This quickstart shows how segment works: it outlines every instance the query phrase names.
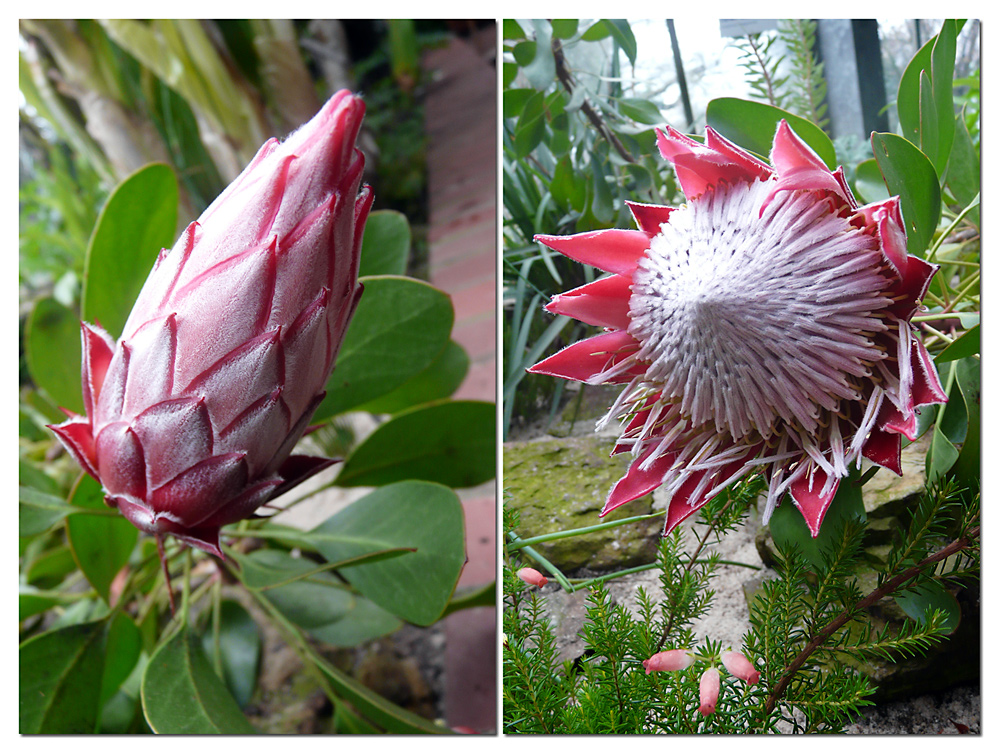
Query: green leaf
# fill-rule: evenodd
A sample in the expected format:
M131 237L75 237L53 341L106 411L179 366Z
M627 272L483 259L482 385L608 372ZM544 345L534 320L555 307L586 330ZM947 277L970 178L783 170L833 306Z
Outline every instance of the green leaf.
M933 91L929 73L922 70L920 77L920 111L921 123L919 148L934 164L935 170L940 171L943 166L939 167L936 162L939 148L939 142L937 114L933 97Z
M105 624L104 620L83 624L76 624L35 636L21 645L19 655L19 730L21 734L89 734L94 732L97 720L104 659Z
M927 157L909 141L894 134L873 133L871 137L873 152L890 195L900 195L901 209L907 237L907 252L922 257L937 227L941 211L940 191L937 174Z
M928 155L933 163L938 174L943 176L953 143L955 130L955 112L953 96L953 85L957 30L955 20L945 19L932 49L930 69L934 110L934 127L936 131L936 153Z
M151 729L158 734L251 734L256 733L223 683L215 673L200 646L200 642L185 627L174 634L156 650L150 659L142 679L141 694L144 713Z
M514 150L517 157L524 157L531 153L542 140L545 130L545 98L543 92L538 91L529 96L525 102L514 128Z
M627 21L622 19L608 19L606 21L610 33L626 55L632 65L636 64L635 63L637 52L637 44L635 38Z
M493 403L474 401L442 401L423 406L398 415L380 426L360 445L353 450L338 474L337 481L338 486L375 486L410 479L421 479L459 488L475 486L494 477L496 465L495 408Z
M73 508L60 498L28 487L19 487L19 536L24 537L39 534L47 530L72 512Z
M512 19L503 19L502 34L504 40L511 39L522 39L525 37L525 33L517 21Z
M406 218L402 213L392 210L378 210L370 214L366 223L362 244L360 261L359 276L388 275L401 275L405 273L410 252L412 239L410 226Z
M335 647L350 648L396 631L404 624L399 618L362 596L355 596L353 607L342 619L329 624L308 629L310 635L319 640Z
M523 112L528 101L536 94L535 90L528 88L517 88L513 89L508 89L503 92L503 118L519 118Z
M379 488L323 522L312 531L324 536L317 546L327 561L338 562L357 555L394 548L415 548L414 553L395 558L342 569L341 575L366 597L387 611L411 623L427 626L440 618L453 592L465 561L464 522L461 503L453 491L441 485L419 481L406 481Z
M920 73L925 70L930 70L932 48L937 38L932 38L912 57L901 77L897 91L897 112L903 137L915 144L920 144Z
M968 488L970 495L978 492L980 485L981 459L981 377L980 362L974 358L966 358L956 362L956 381L960 389L966 410L967 422L966 436L958 458L952 468L952 475Z
M107 629L106 655L100 691L100 701L102 706L111 699L135 668L139 661L142 648L142 638L139 629L130 617L123 613L115 613Z
M592 196L590 210L592 214L601 225L609 224L614 218L615 212L614 199L611 193L602 162L596 152L591 154L590 162L592 182Z
M552 37L560 39L568 39L574 36L577 32L579 21L578 19L554 19L551 21L552 29Z
M874 157L860 162L856 167L855 189L863 203L872 203L888 199L890 195L886 187L877 163Z
M537 44L534 40L526 40L515 45L512 51L513 56L518 65L522 67L531 63L534 59L536 54Z
M664 121L662 116L655 104L647 100L634 98L623 98L618 101L619 111L626 117L643 124L652 125L662 124Z
M927 478L929 484L936 481L949 471L960 455L955 445L950 441L940 427L935 425L932 435L931 444L928 450L926 462Z
M37 386L56 404L76 413L84 412L81 388L81 344L80 321L73 312L51 297L45 297L36 302L26 323L24 341L25 355L30 373Z
M256 687L261 651L261 636L258 626L243 606L234 600L222 600L219 607L218 644L216 648L214 620L202 637L202 647L207 658L214 668L221 668L222 678L240 708L248 706Z
M67 535L74 559L82 572L104 601L110 603L109 594L111 582L127 561L138 539L138 530L124 517L76 513L67 517ZM70 502L73 506L105 512L108 508L104 502L100 484L88 475L83 475L71 495Z
M582 41L595 41L606 38L612 34L610 25L606 20L602 19L593 24L585 31L581 37Z
M970 356L980 353L980 326L977 324L950 344L934 359L935 363L940 364Z
M952 193L961 205L967 206L973 202L980 193L980 165L979 154L970 136L963 114L956 116L955 135L949 160L947 174L947 184ZM974 225L979 226L979 209L975 208L966 216Z
M866 517L857 469L852 468L850 476L841 480L833 500L824 517L818 536L813 538L803 517L794 504L791 496L787 495L771 517L769 524L772 536L777 547L785 554L795 547L814 567L821 568L824 563L823 553L834 548L840 537L844 523L853 519L865 522Z
M327 394L314 415L316 422L359 406L394 390L430 366L447 346L454 318L453 308L449 296L421 281L403 277L379 276L362 279L365 290L342 344L334 371L326 386Z
M532 88L541 91L546 90L555 78L555 63L551 45L551 28L547 21L532 21L535 34L536 46L531 62L522 65L522 72Z
M519 68L516 63L507 62L503 62L502 68L503 80L503 86L505 90L507 88L513 83L516 78Z
M379 414L390 414L397 413L418 405L449 397L460 387L469 370L470 360L464 349L456 342L450 340L443 352L424 370L413 377L393 391L361 406L358 410Z
M81 306L83 320L92 323L98 323L114 337L118 337L147 276L161 249L171 247L176 233L178 206L178 189L173 170L165 164L151 164L136 171L117 187L102 210L88 246Z
M784 118L796 134L810 146L832 171L837 165L836 151L830 138L817 126L809 121L784 110L763 103L733 98L716 98L709 103L706 114L707 124L727 138L744 148L762 156L769 156L779 121Z
M960 623L961 615L961 608L955 597L938 582L930 581L902 591L894 599L898 606L911 618L923 625L927 618L928 612L936 609L942 611L946 614L945 626L950 634L954 633Z

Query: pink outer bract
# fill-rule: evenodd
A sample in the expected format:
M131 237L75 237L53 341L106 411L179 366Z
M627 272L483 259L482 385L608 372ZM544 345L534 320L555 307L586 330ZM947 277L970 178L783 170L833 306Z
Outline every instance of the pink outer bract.
M760 679L760 674L749 660L743 653L736 651L728 651L721 654L722 663L730 674L746 682L751 686L757 683Z
M658 133L659 152L672 163L688 203L678 208L629 202L638 230L599 230L567 236L537 235L536 240L575 260L605 270L611 275L554 297L545 309L603 328L603 333L573 344L532 367L530 371L593 384L620 384L626 387L601 423L624 422L614 453L631 452L635 461L609 493L602 515L663 485L668 498L665 534L728 486L756 469L768 484L765 522L787 492L815 537L849 465L865 458L900 474L901 435L916 438L918 406L946 402L933 362L910 323L937 267L909 253L898 196L859 208L840 168L833 172L782 120L777 127L769 166L708 127L703 144L670 128Z
M102 484L107 501L141 530L161 537L166 534L220 557L220 527L251 516L258 508L297 483L334 462L327 459L291 454L324 393L337 353L363 290L357 279L363 229L373 198L369 188L360 186L365 158L354 145L365 110L360 98L341 90L307 123L283 141L269 140L235 181L183 233L172 250L161 251L117 342L99 326L82 322L83 357L82 376L85 413L52 428L79 464Z
M685 669L693 663L693 658L689 655L687 650L682 648L659 652L642 662L647 675L655 671L676 671Z

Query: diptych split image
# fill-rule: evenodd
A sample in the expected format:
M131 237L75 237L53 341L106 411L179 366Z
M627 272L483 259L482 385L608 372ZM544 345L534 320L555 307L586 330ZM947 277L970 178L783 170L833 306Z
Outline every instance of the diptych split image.
M470 735L493 747L516 735L981 734L980 24L978 20L686 19L273 20L19 20L19 734Z

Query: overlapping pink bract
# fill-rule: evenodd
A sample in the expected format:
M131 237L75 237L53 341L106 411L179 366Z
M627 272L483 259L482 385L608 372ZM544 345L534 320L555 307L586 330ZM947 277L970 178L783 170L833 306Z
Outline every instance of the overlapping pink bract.
M313 119L282 142L268 140L245 170L181 236L173 249L161 251L117 342L99 326L82 322L84 414L51 428L82 467L102 484L107 502L143 531L159 536L170 534L193 546L220 556L219 528L252 515L261 505L333 462L327 459L291 454L321 399L345 332L363 291L357 279L362 233L373 198L368 186L361 187L364 158L354 144L364 113L363 101L345 90L334 95Z
M933 362L909 323L938 267L908 253L899 197L859 207L840 168L832 172L783 120L776 130L769 166L708 128L703 145L671 128L657 134L660 153L673 164L688 203L679 208L629 203L639 230L605 230L560 237L540 235L535 239L571 258L612 274L554 298L545 308L605 329L601 334L571 345L534 366L531 371L594 384L626 384L605 419L625 422L614 453L630 451L635 457L624 477L611 490L602 514L663 486L670 497L664 532L670 531L728 485L757 469L768 483L765 521L788 492L815 537L841 480L862 457L900 474L901 435L915 438L918 406L946 401Z

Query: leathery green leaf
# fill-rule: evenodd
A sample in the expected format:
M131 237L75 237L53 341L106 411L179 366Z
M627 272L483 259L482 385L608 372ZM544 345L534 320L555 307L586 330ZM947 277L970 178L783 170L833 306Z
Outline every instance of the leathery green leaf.
M324 537L318 541L318 549L329 562L337 562L365 553L397 548L413 548L414 552L393 558L340 569L340 573L355 588L377 605L411 623L427 626L440 618L453 593L466 558L464 543L464 518L461 504L453 490L434 483L410 480L381 487L334 515L311 531Z
M251 734L256 733L230 693L216 674L203 651L199 640L185 627L173 635L156 650L150 659L143 676L141 691L143 709L147 721L154 732L162 734Z

